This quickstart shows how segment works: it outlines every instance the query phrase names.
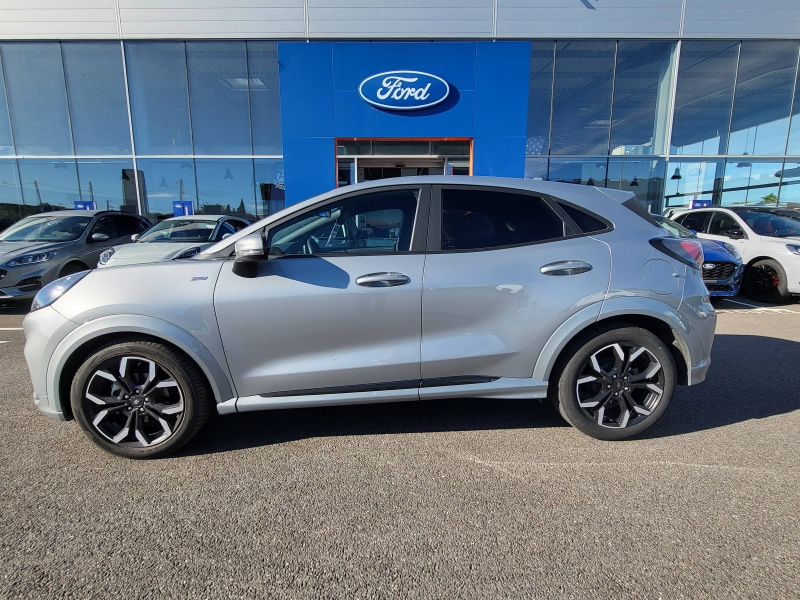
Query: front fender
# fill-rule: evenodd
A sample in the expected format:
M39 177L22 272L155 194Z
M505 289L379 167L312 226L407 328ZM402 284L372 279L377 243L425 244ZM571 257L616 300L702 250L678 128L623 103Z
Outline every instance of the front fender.
M88 342L101 336L114 333L127 334L142 334L154 337L174 345L191 357L204 373L212 389L217 404L236 397L235 387L226 368L222 365L208 348L188 332L169 322L149 316L128 314L103 317L89 321L70 332L57 346L49 362L46 378L46 392L51 401L51 406L56 412L64 413L64 404L60 396L60 381L63 370L68 360L76 350Z

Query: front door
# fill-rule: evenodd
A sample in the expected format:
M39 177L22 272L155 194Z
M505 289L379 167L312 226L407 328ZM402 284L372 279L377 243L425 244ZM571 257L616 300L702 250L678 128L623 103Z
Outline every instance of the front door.
M420 376L421 298L429 191L427 186L400 186L348 195L273 225L266 233L271 259L259 263L256 278L243 278L232 273L232 261L228 261L222 269L215 291L215 307L225 351L239 397L268 394L303 395L395 389L416 389Z

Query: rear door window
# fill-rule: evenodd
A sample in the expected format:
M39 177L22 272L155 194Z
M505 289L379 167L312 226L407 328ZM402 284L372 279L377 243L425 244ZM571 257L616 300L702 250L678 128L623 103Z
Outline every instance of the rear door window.
M543 199L532 195L503 191L454 188L442 188L442 250L463 250L496 248L558 239L565 236L565 224Z
M706 232L704 227L707 220L711 213L708 211L701 211L697 212L689 212L678 216L675 220L686 228L700 233L704 233Z

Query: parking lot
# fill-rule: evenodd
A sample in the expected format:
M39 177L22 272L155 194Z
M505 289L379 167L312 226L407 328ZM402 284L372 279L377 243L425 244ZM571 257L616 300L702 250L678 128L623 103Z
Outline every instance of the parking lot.
M639 438L619 443L595 441L566 426L550 407L534 401L456 400L254 413L213 418L201 434L178 454L159 461L133 462L104 453L85 439L75 423L55 423L36 411L23 354L22 309L0 308L0 596L7 598L350 598L797 598L800 573L800 304L766 308L738 298L717 304L720 313L709 379L699 387L681 388L663 419Z

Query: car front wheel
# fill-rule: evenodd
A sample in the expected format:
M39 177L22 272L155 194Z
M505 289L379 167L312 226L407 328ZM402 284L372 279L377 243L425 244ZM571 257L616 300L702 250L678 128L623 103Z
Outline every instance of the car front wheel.
M210 412L210 395L200 369L186 356L165 345L145 340L131 339L112 343L99 349L85 361L76 374L71 387L71 406L77 422L90 439L104 450L130 458L155 458L174 452L192 438L207 420Z
M671 353L663 341L647 330L636 327L615 327L579 339L566 353L570 357L562 369L552 398L562 416L573 426L592 437L604 440L619 440L638 434L653 425L664 413L673 396L676 383L676 368Z

